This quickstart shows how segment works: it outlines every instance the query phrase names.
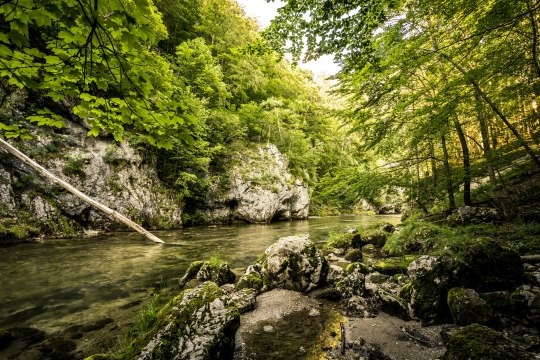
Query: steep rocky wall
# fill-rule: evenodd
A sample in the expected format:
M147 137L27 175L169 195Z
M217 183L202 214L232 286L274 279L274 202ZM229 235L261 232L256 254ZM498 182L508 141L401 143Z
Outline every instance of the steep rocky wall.
M99 138L88 138L84 128L75 124L68 124L66 128L57 133L37 134L37 139L17 145L26 153L56 175L61 177L86 194L149 228L174 228L181 227L181 206L170 191L165 188L159 180L152 160L146 160L127 143L116 144L110 140ZM6 153L0 151L0 241L9 237L23 238L29 236L61 236L72 235L93 230L110 230L123 229L122 225L115 222L69 193L39 177L28 167Z
M215 184L208 194L204 209L205 221L212 223L221 223L241 220L253 223L267 223L273 220L304 219L308 217L309 205L309 197L308 188L288 172L288 159L279 152L276 146L270 144L245 151L238 155L232 160L232 164L224 178L229 179L228 183Z

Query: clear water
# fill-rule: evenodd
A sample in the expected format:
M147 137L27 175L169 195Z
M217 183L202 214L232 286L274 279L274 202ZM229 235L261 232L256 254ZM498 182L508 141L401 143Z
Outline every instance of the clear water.
M157 245L134 233L115 233L97 237L62 240L46 240L41 243L23 244L0 248L0 328L19 327L32 327L51 333L60 332L75 325L84 325L106 317L115 321L120 317L135 313L148 299L155 287L172 287L191 262L216 255L228 261L238 274L250 264L271 244L281 237L295 234L308 233L315 243L323 243L328 237L329 232L385 221L395 224L399 223L399 216L340 216L338 217L315 218L305 221L281 222L264 225L225 225L191 228L173 231L159 231L155 233L168 244Z

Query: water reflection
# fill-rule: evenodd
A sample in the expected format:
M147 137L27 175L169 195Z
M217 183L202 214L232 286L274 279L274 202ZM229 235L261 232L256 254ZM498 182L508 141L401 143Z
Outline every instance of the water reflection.
M173 286L175 278L179 277L191 261L217 255L230 262L232 267L238 270L250 264L272 243L281 236L304 233L309 233L313 242L320 243L326 240L329 232L385 220L396 225L399 221L399 216L343 216L338 217L317 218L304 221L284 222L265 225L229 225L192 228L174 231L162 231L155 233L168 244L157 245L147 241L136 233L120 233L97 237L66 240L48 240L41 243L19 245L0 249L0 327L31 326L50 332L59 331L76 324L83 324L99 318L115 318L119 310L127 308L134 313L139 307L129 305L143 303L156 286Z

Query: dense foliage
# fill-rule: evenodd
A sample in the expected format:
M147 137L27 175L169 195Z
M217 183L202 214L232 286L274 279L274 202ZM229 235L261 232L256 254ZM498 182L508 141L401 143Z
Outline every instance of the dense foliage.
M339 76L341 93L349 96L350 109L347 116L355 131L361 132L364 148L369 149L370 159L379 159L386 165L379 168L379 173L408 188L409 197L421 207L436 203L446 207L456 207L456 202L472 205L471 180L487 177L493 185L501 180L500 175L507 167L516 166L516 159L527 161L534 167L540 168L537 152L540 121L536 101L540 84L540 69L538 57L538 31L539 3L532 0L509 1L505 0L473 1L422 0L400 1L386 0L322 1L290 1L280 11L280 15L265 34L271 46L310 58L332 53L344 68ZM331 188L337 189L356 180L362 183L376 175L353 167L345 170L332 181ZM463 192L462 200L453 198L460 185ZM440 202L445 192L447 204Z
M0 96L0 137L19 139L30 138L35 125L62 129L67 118L87 127L89 136L111 136L118 141L125 139L157 159L159 174L185 202L188 210L205 196L208 187L228 164L231 155L257 143L274 143L289 158L291 171L307 184L313 185L336 163L350 162L353 158L341 156L349 149L346 132L330 111L335 107L312 81L311 74L295 68L275 53L253 54L249 49L260 40L258 25L246 16L235 0L176 1L162 0L24 1L4 1L0 9Z

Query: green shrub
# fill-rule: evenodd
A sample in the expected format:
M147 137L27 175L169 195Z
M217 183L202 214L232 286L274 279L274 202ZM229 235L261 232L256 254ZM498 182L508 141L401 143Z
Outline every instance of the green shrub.
M77 176L83 178L85 177L84 169L83 171L85 161L83 158L75 156L76 157L68 157L66 162L62 170L63 173L68 176Z

